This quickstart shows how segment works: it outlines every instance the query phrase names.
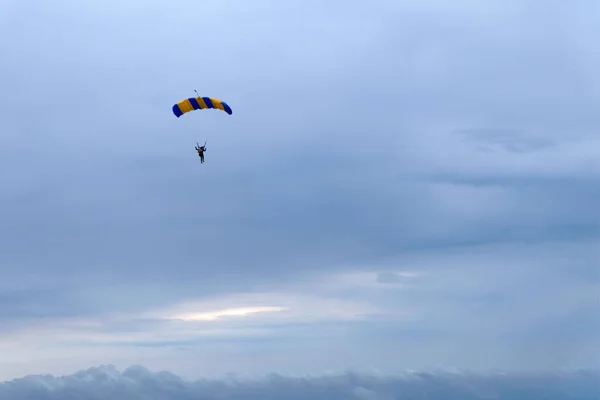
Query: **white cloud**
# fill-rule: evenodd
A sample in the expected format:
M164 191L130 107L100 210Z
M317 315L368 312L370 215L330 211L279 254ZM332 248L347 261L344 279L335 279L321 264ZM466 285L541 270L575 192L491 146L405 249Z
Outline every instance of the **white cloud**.
M393 318L407 317L403 313L369 301L368 295L374 288L383 293L386 286L377 282L378 274L370 272L351 272L322 277L315 276L301 283L279 286L286 291L261 291L205 297L200 299L189 298L169 305L136 313L116 311L93 317L52 318L41 320L33 320L17 329L3 334L0 344L5 356L4 361L8 360L10 354L18 355L21 349L35 347L41 343L45 346L81 346L86 344L107 346L126 345L136 346L169 343L173 346L183 343L212 339L231 340L279 335L283 330L287 336L294 333L288 328L297 325L357 321L366 320L369 316L387 314ZM349 289L354 291L368 289L364 298L351 298L339 295ZM417 274L399 271L407 280Z
M182 314L169 315L165 318L172 319L181 319L187 321L214 321L226 317L243 317L258 313L283 311L287 309L281 307L247 307L243 308L231 308L208 312L195 312L191 310Z

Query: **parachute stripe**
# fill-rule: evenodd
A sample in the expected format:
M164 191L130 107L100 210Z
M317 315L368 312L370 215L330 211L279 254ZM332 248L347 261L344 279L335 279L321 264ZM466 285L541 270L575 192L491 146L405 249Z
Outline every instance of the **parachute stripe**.
M188 98L179 103L179 106L183 113L185 113L193 110L193 108Z
M208 97L203 97L204 102L206 103L207 107L213 109L211 108L215 108L214 107L210 98Z
M220 102L223 107L225 112L230 115L232 114L232 111L228 104L224 102Z
M206 109L207 107L206 103L204 102L203 98L199 97L197 99L198 103L199 102L201 110L202 109Z
M172 108L174 114L178 119L182 114L183 116L183 113L179 107L178 103L177 105L176 103Z
M200 108L200 106L198 102L195 98L189 98L189 100L194 109L195 110L201 109Z

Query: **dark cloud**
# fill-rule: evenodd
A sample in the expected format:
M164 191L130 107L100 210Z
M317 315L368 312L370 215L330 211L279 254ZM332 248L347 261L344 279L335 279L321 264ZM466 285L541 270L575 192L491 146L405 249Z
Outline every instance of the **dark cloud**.
M529 135L525 132L516 130L500 129L481 129L473 128L471 129L463 129L454 133L464 136L467 139L479 144L479 148L485 151L494 152L498 147L508 152L523 153L535 151L554 145L551 139L541 136Z
M46 376L31 376L0 384L0 399L21 400L47 400L56 399L71 400L84 399L111 400L148 398L165 400L196 399L304 399L354 399L358 400L425 399L471 399L475 400L500 399L518 400L523 399L591 400L600 397L600 376L599 372L586 370L557 373L544 373L528 375L497 373L482 374L439 372L411 372L395 375L386 375L351 373L337 375L293 377L272 374L264 378L251 380L232 377L225 380L210 380L186 381L168 372L154 373L141 366L132 366L120 372L110 365L80 371L72 375L62 377Z

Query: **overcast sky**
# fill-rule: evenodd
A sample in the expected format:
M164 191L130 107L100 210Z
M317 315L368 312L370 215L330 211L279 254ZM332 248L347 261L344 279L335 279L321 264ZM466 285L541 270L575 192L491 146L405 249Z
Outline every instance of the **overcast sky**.
M600 367L600 54L598 50L600 3L596 1L293 0L161 1L8 0L0 3L0 328L0 381L37 373L66 374L103 363L125 368L133 364L168 370L189 379L233 373L320 373L347 369L388 371L437 367L479 370L545 370ZM195 111L176 119L170 107L195 92L227 101L234 115L214 110ZM200 164L193 146L207 140L206 164Z

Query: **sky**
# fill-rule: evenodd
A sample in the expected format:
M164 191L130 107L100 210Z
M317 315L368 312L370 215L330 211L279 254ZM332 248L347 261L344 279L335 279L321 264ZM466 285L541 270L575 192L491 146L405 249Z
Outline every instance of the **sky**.
M231 373L245 375L342 373L347 370L394 373L432 369L523 373L600 368L600 135L600 54L597 49L599 2L590 1L491 0L487 1L318 0L143 1L7 0L0 2L0 170L0 382L37 374L66 375L105 364L122 371L133 365L171 372L185 379L218 378ZM170 107L195 92L227 101L234 115L204 109L175 118ZM207 141L206 163L200 164L193 145Z

